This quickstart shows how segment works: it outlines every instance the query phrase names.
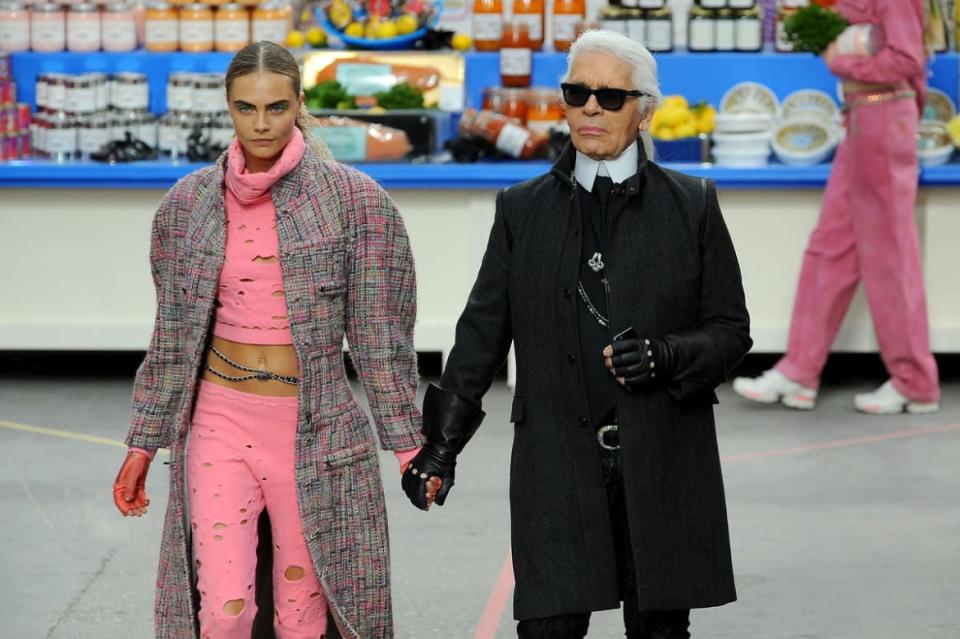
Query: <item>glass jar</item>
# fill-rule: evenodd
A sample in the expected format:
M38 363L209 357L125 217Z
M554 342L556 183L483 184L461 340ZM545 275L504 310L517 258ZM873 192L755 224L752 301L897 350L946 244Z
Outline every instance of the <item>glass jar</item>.
M70 76L59 73L47 74L46 92L44 102L44 106L48 111L53 112L64 111L66 104L66 83Z
M67 13L66 26L66 42L67 50L75 52L88 52L99 51L101 47L101 18L99 9L92 4L82 3L72 5Z
M134 137L143 142L152 149L156 149L158 144L158 121L155 115L147 111L140 112L140 117L134 130Z
M66 43L65 36L65 13L59 4L50 2L35 5L32 11L30 20L31 26L30 36L32 49L39 52L56 52L63 51Z
M166 109L169 111L182 111L186 112L193 110L193 96L194 86L196 79L194 73L186 72L177 72L169 74L166 87Z
M729 9L722 9L717 12L715 39L715 49L718 51L734 51L736 44L736 22L733 10Z
M550 129L559 127L564 119L563 111L560 101L559 93L556 89L544 88L538 88L527 91L527 98L526 126L529 130L543 134L548 136Z
M50 73L39 73L37 76L34 87L35 97L35 102L38 112L43 110L47 107L47 103L49 90Z
M763 21L762 10L756 6L750 9L741 10L737 12L736 23L736 50L747 52L757 52L762 50L763 46Z
M626 36L627 34L627 17L626 10L620 7L614 6L607 6L600 11L599 22L602 29L616 32Z
M646 23L647 30L645 43L648 50L655 53L672 51L674 47L673 14L670 7L664 7L660 9L648 11Z
M503 93L504 89L500 87L491 87L489 86L484 88L483 93L482 109L498 112L501 112L503 101Z
M210 73L208 74L196 74L194 80L192 102L192 112L199 114L213 114L222 112L227 110L224 74Z
M641 45L646 46L647 29L646 15L643 10L636 8L624 9L624 16L626 32L627 37Z
M111 122L104 114L93 114L81 117L78 121L78 134L77 145L80 158L89 159L90 155L98 151L103 147L111 142L112 138Z
M513 119L519 124L525 124L527 116L527 95L528 89L520 88L504 88L502 91L502 99L498 112Z
M114 74L111 81L110 100L110 106L119 110L147 110L149 103L149 89L146 75L134 72L123 72Z
M280 0L268 0L258 5L253 12L251 25L253 42L269 41L285 45L288 29L288 19L285 9L286 5Z
M47 114L45 110L38 110L33 116L30 123L29 133L31 141L32 150L34 157L46 157L45 136L47 121Z
M179 28L178 33L180 49L185 52L198 53L209 52L213 50L214 40L214 22L212 9L205 4L195 3L181 8L179 14Z
M169 155L175 160L185 156L186 152L187 137L192 126L190 113L181 111L169 111L160 120L158 128L158 149L162 154Z
M473 14L472 23L474 36L473 40L474 48L478 51L496 51L500 49L502 38L503 21L502 16L503 9L502 0L473 0Z
M688 50L698 52L716 51L716 27L717 17L715 11L696 6L690 8L688 19Z
M513 0L512 10L513 12L513 21L526 24L528 29L531 50L538 51L542 49L544 41L544 19L545 13L544 4L544 0Z
M250 18L249 11L238 3L230 3L222 6L217 10L215 29L215 47L217 51L232 52L238 51L250 42Z
M526 87L530 85L532 70L532 51L527 22L506 22L504 28L502 46L500 52L500 62L501 84L506 87Z
M586 8L585 0L556 0L554 4L553 27L553 39L554 49L559 52L567 52L575 40L577 25L584 21Z
M46 123L44 135L44 145L46 153L52 160L61 163L72 161L77 152L77 121L62 111L49 117Z
M133 51L137 46L137 24L133 7L125 2L117 2L106 5L102 15L102 46L104 51L117 52L126 52Z
M0 51L5 51L10 53L28 51L30 47L30 13L27 9L25 4L19 0L6 0L0 3Z
M108 76L104 73L100 72L93 72L82 75L89 80L94 90L95 100L95 111L104 111L109 107L110 95L110 84Z
M79 75L65 79L65 95L64 102L65 106L69 106L70 111L77 114L89 114L95 112L97 107L96 98L96 86L89 76Z
M214 119L210 128L210 136L211 146L227 149L235 136L235 134L232 120L228 113L222 113L217 115Z
M154 52L172 52L178 49L178 28L177 11L168 3L162 0L156 0L146 6L144 20L144 46L147 51Z

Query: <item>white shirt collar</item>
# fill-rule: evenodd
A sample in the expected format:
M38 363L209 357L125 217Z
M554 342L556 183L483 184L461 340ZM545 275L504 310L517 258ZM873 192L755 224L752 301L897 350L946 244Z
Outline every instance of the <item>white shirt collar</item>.
M587 191L592 191L596 176L609 176L615 184L624 182L636 173L639 157L638 143L635 142L629 146L616 159L597 161L578 151L576 152L575 169L575 178Z

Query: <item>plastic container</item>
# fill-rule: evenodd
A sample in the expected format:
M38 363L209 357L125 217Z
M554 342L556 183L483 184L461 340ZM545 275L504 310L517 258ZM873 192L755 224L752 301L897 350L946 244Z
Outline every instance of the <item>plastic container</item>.
M214 44L214 19L212 9L205 4L195 3L186 6L180 9L178 35L180 49L185 52L198 53L212 52Z
M30 47L30 13L23 2L16 0L7 0L0 3L0 51L5 51L11 53L28 51Z
M248 10L242 5L238 3L230 3L219 7L216 13L215 28L215 47L217 51L230 52L238 51L250 42L250 15Z
M31 28L30 33L31 46L34 51L43 52L59 52L64 50L66 43L66 36L65 13L59 4L53 3L36 4L31 12L30 23Z
M146 7L144 21L144 46L147 51L154 52L172 52L178 49L178 26L177 11L170 4L162 0L156 0Z
M503 23L502 15L503 11L502 0L473 0L473 16L472 20L474 48L478 51L498 51L501 46Z
M115 52L126 52L133 51L137 46L137 25L135 13L133 7L125 2L117 2L105 6L101 17L102 35L102 47L104 51Z
M90 52L99 51L101 47L101 16L98 8L91 4L85 3L71 5L67 15L66 28L66 42L67 50L75 52Z
M544 41L544 31L545 13L544 0L513 0L512 9L513 17L513 21L525 24L528 30L531 51L539 51L542 49Z
M577 36L577 26L583 22L586 8L584 0L556 0L553 9L553 41L554 49L559 52L567 52Z
M500 52L500 62L501 84L506 87L526 87L530 85L532 70L532 51L528 27L525 22L509 22L504 24L503 42Z

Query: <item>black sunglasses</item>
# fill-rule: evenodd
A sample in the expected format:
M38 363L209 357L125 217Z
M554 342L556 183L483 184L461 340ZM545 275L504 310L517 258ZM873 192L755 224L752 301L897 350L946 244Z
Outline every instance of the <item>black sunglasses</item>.
M602 109L614 111L621 109L627 97L639 97L645 94L639 90L627 90L615 88L606 88L592 89L586 86L579 84L562 83L561 88L565 103L574 107L583 107L592 95L596 96L597 101Z

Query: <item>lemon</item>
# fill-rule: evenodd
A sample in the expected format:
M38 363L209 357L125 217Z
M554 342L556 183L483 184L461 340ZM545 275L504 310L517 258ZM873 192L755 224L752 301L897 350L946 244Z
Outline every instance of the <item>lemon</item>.
M419 23L416 16L409 13L405 13L397 18L395 22L398 34L405 35L415 32L419 27Z
M471 37L463 33L456 33L451 40L451 46L454 50L462 52L468 51L472 46L472 42Z
M380 39L387 39L395 37L398 35L398 31L394 22L388 20L378 24L375 30L376 37Z
M960 147L960 115L958 115L949 122L947 126L948 131L953 141L956 146Z
M684 96L678 95L665 96L661 103L664 108L678 107L684 109L690 108L688 102Z
M286 44L288 48L302 48L305 43L305 35L300 31L294 30L287 33Z
M380 23L379 19L375 18L369 20L366 24L364 28L364 33L363 37L370 39L376 39L378 30Z
M358 22L353 22L348 25L344 31L344 33L348 36L356 38L362 38L364 35L364 28L362 24Z
M353 20L353 11L349 4L343 0L334 0L328 8L328 16L331 23L338 29L345 29Z
M675 140L677 137L675 133L670 129L661 129L658 133L657 137L662 140L667 141Z
M688 123L678 127L673 131L677 138L682 138L695 137L698 133L696 125L692 122Z
M692 114L686 108L675 106L666 106L659 111L658 124L666 127L671 128L684 124L692 118Z
M312 47L319 48L327 46L327 35L323 28L317 27L311 27L306 34L306 40Z

